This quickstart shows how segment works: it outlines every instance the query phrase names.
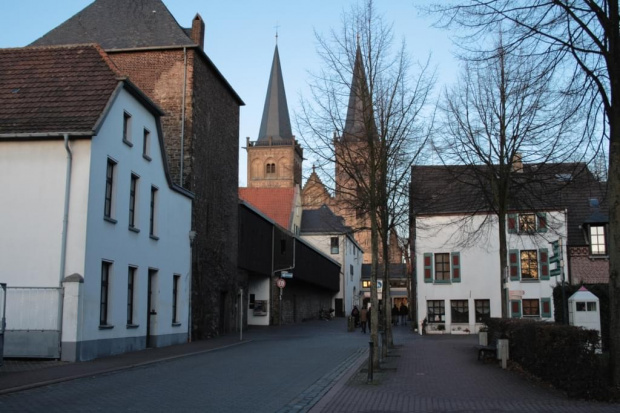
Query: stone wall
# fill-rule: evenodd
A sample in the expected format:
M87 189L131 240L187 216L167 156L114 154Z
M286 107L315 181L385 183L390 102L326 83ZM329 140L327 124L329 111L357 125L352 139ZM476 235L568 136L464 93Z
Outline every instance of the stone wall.
M320 309L328 310L332 305L334 294L323 289L320 289L309 284L286 280L287 284L282 293L282 304L281 308L282 312L281 324L293 324L318 319ZM280 311L279 298L280 290L275 284L276 276L272 284L272 313L271 325L280 325Z

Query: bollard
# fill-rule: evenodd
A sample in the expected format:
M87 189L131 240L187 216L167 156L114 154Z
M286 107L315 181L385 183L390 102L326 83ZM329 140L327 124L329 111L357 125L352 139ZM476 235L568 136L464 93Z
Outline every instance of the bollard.
M509 340L507 339L498 339L497 342L497 357L501 362L501 367L504 369L508 368L507 367L507 361L509 358Z
M369 359L368 372L367 383L371 383L373 380L373 357L374 349L373 342L369 340Z

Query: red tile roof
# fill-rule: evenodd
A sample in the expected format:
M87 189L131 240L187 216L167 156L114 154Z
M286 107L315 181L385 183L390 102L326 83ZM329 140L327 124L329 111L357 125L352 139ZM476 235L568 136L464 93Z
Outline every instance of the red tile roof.
M239 197L243 200L251 204L265 214L279 225L286 229L290 230L291 216L294 208L295 188L239 188Z
M60 47L36 47L0 49L0 134L67 132L82 132L89 133L94 129L110 98L118 85L121 75L102 49L95 45L75 45Z

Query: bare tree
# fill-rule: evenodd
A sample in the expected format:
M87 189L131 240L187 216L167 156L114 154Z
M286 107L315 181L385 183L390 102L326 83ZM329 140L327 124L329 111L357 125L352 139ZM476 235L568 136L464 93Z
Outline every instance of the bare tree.
M406 219L406 192L411 167L429 132L420 121L432 88L434 75L429 73L427 61L413 77L410 73L411 66L404 41L394 53L392 27L384 24L381 16L376 13L372 0L368 0L361 6L355 6L347 13L343 14L341 31L332 30L327 38L317 34L319 53L324 63L323 71L314 75L311 85L312 98L302 101L302 112L296 116L301 137L314 157L323 182L334 195L335 212L345 217L347 224L359 232L365 231L370 239L371 257L371 337L376 347L378 343L379 311L377 288L378 263L383 262L385 297L389 300L389 232ZM384 310L386 330L391 338L389 303ZM378 353L373 362L378 365Z
M500 266L497 270L500 278L502 317L509 317L507 294L505 286L508 266L508 253L506 231L506 219L510 208L534 209L543 193L549 196L551 184L554 190L560 189L554 174L544 171L575 157L576 148L581 148L580 135L574 136L576 117L570 97L554 92L551 85L554 74L554 66L514 49L508 53L501 42L501 34L495 55L488 55L486 60L468 62L458 85L447 92L441 106L443 126L440 140L433 143L438 155L444 164L458 164L470 167L446 170L454 172L453 179L463 185L475 187L475 191L483 197L470 205L472 214L489 211L498 218ZM462 242L473 242L486 233L481 227L495 224L495 220L487 219L472 227L471 215L465 217L460 233L464 234ZM537 165L536 174L523 173L523 162ZM549 177L553 177L551 182L544 182Z
M506 49L518 48L528 50L531 55L542 56L549 62L554 62L563 73L565 93L579 97L586 121L584 130L593 137L600 132L599 138L591 141L591 148L600 148L608 139L608 191L610 210L610 303L611 323L610 358L613 383L620 386L620 209L620 118L620 20L618 0L469 0L437 5L430 10L440 13L446 26L470 29L461 31L471 36L472 30L480 43L480 36L493 32L501 25L509 36L506 40ZM484 55L485 51L478 49Z

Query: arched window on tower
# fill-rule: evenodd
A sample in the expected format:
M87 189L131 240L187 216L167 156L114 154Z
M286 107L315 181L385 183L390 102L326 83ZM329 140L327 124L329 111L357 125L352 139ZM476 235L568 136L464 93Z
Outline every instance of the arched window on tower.
M275 175L276 171L276 167L275 163L267 163L266 166L266 175L271 176Z

